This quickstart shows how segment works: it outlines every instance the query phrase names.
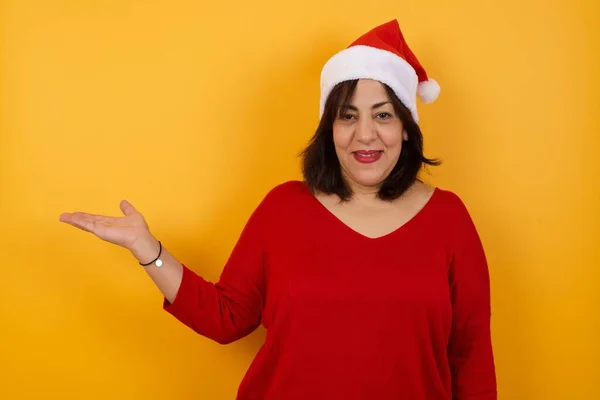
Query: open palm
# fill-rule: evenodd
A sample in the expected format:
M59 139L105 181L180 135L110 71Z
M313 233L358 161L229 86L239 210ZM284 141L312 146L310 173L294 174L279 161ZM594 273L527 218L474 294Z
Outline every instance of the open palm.
M136 240L148 231L148 226L142 214L136 210L132 204L125 200L120 202L120 208L124 215L121 217L113 217L93 214L82 212L64 213L60 215L59 220L80 229L91 233L103 240L130 249L134 246Z

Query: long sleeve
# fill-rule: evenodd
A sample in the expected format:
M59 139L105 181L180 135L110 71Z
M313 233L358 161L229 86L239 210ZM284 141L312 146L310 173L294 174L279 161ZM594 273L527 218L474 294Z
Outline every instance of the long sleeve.
M264 269L265 252L264 237L266 205L264 200L250 217L240 235L224 267L219 279L216 283L209 282L184 265L182 281L173 304L164 299L163 308L187 326L196 332L221 344L226 344L242 338L256 329L261 322L265 286Z
M490 325L491 320L490 279L486 256L476 228L463 203L459 202L457 209L457 219L453 227L454 231L451 235L454 239L450 272L450 280L453 309L453 321L448 353L452 374L453 400L497 400L497 388Z

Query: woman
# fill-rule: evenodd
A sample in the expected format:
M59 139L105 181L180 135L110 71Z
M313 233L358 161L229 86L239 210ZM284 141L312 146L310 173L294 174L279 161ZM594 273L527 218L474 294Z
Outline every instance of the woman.
M496 381L490 331L490 286L485 254L467 209L455 193L423 184L417 177L423 164L436 165L437 161L424 158L416 105L417 94L428 103L436 98L440 87L428 77L404 41L396 20L376 27L327 61L321 77L321 122L303 157L304 181L289 181L276 186L268 193L247 222L216 284L208 282L181 263L153 236L141 213L126 201L121 202L122 217L115 218L78 212L62 214L60 220L130 250L164 295L164 309L199 334L224 344L243 338L262 324L268 329L266 339L238 389L238 399L325 399L496 400Z

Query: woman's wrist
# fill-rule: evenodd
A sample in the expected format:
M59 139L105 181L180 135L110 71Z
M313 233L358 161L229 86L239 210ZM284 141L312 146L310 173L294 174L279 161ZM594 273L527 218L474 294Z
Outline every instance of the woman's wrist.
M152 234L148 232L136 240L134 244L130 250L132 254L137 260L139 263L144 264L148 263L154 260L159 254L160 249L160 245L158 241Z

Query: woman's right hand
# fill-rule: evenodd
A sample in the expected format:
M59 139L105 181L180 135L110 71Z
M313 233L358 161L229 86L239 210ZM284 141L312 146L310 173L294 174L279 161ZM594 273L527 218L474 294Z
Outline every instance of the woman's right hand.
M140 253L157 243L150 233L148 226L143 216L132 204L125 200L120 202L120 208L123 214L121 217L113 217L80 212L64 213L60 215L59 220L82 230L93 234L103 240L123 247L131 251L138 258L142 256Z

